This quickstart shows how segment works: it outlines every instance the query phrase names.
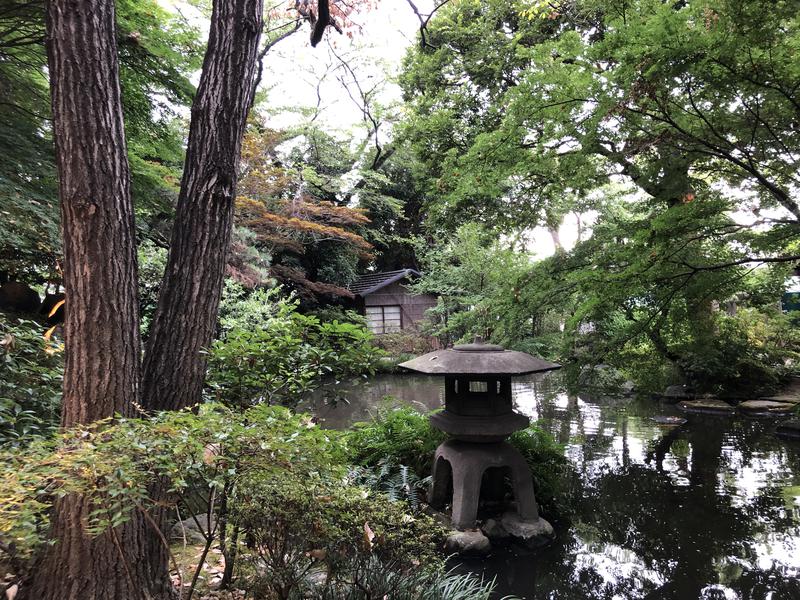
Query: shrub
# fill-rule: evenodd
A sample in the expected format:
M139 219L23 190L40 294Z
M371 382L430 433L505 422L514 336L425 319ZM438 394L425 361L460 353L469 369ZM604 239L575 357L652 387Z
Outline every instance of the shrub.
M289 300L274 301L272 292L257 292L238 303L232 303L226 308L227 316L221 320L224 335L212 345L209 354L208 389L215 399L228 405L243 408L260 403L294 406L301 400L302 395L324 384L329 380L374 373L381 355L371 344L372 336L363 326L335 321L323 322L313 316L296 313L297 303ZM255 320L250 325L243 322L251 317ZM256 307L252 306L256 295Z
M479 590L485 598L489 588L474 579L447 577L441 572L443 529L425 515L408 515L405 503L391 501L385 496L348 483L340 434L315 427L306 415L295 415L283 408L260 405L239 413L218 404L205 404L192 411L160 413L151 419L122 419L78 427L48 439L35 440L27 447L0 451L0 476L5 483L0 493L0 562L14 566L16 577L25 577L42 545L48 543L48 520L53 501L69 494L81 494L92 507L85 526L93 536L126 522L135 511L171 508L183 515L203 513L213 516L203 533L206 543L191 578L193 587L211 545L219 541L226 564L225 582L230 584L234 566L246 562L237 585L267 598L375 598L457 598L470 596L447 595L447 590ZM304 596L312 582L306 575L324 570L324 586ZM167 495L155 491L166 485Z
M733 316L718 314L716 336L701 348L689 347L682 358L682 367L690 385L702 392L710 392L721 396L742 397L758 396L776 390L786 375L796 368L800 357L800 335L788 316L776 312L764 312L754 309L742 308Z
M24 444L30 436L47 434L55 428L59 419L63 365L60 344L44 339L42 326L37 322L7 319L0 314L0 446Z
M391 357L412 357L427 353L435 349L432 338L421 333L411 330L404 330L396 332L384 334L376 337L374 342L376 346L387 352Z
M86 525L90 533L98 533L127 521L133 512L159 507L177 507L183 515L216 510L221 521L226 517L217 508L235 503L242 483L273 477L345 477L344 454L334 440L337 434L314 427L306 415L295 416L283 408L260 406L238 414L220 405L208 404L197 408L197 414L187 411L161 413L150 419L120 419L116 422L104 421L75 428L51 438L33 441L28 448L0 451L0 477L4 482L0 497L0 559L4 552L11 563L22 564L34 555L40 545L47 542L49 509L56 499L72 493L82 494L92 506L91 516ZM151 496L155 482L166 485L170 494Z
M346 434L347 446L351 462L364 467L378 467L385 461L410 467L420 479L430 475L434 453L437 446L444 441L445 437L443 433L431 427L428 417L419 413L408 407L402 407L388 411L382 411L374 421L366 423L358 423Z
M342 485L334 480L319 478L301 479L285 477L251 482L239 496L237 506L232 516L249 548L250 584L258 597L283 599L313 597L395 597L393 587L403 578L388 575L408 573L420 569L437 570L442 564L441 550L445 531L426 515L409 516L401 503L393 502L379 494L367 494L363 488ZM332 594L352 588L363 592L367 579L378 585L390 587L379 595L345 596ZM316 573L324 576L324 583L314 584L311 576ZM306 595L309 588L320 587L311 595ZM380 572L385 576L375 577Z

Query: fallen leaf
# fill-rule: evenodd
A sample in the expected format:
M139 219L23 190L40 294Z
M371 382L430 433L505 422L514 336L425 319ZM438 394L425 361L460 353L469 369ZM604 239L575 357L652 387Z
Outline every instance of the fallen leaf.
M364 524L364 536L368 549L372 549L373 545L373 541L376 535L370 527L366 521Z

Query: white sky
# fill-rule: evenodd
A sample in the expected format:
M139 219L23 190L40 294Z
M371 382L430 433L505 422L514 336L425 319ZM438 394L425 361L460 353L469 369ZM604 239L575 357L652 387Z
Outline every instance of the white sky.
M361 85L366 89L385 82L381 103L387 105L400 100L400 89L394 82L407 49L414 41L419 25L417 18L404 0L381 0L375 9L352 17L358 27L354 29L352 39L329 28L322 43L315 48L310 47L308 25L289 38L279 43L266 57L262 87L269 90L268 105L271 109L296 106L314 107L317 102L316 83L322 78L320 89L322 111L318 119L325 128L347 130L361 121L361 112L349 97L338 78L349 76L341 66L333 52L346 59L358 74ZM295 119L286 114L272 116L278 126L292 123ZM421 11L428 11L433 0L420 0L417 4Z
M320 108L316 123L331 133L340 133L343 140L350 139L362 124L362 114L339 79L350 79L349 75L341 66L336 54L345 59L357 73L361 85L365 90L377 86L381 89L378 102L388 111L399 115L401 92L396 80L404 57L410 45L415 44L420 22L406 0L378 0L374 9L350 16L355 25L352 37L340 34L329 27L322 42L314 49L309 44L310 27L306 23L298 32L276 45L266 56L261 88L267 95L266 101L257 108L268 125L279 129L300 124L305 118L298 113L297 108L313 109L317 104L317 87L319 80ZM526 232L527 247L535 260L554 254L555 248L550 235L545 228L536 228ZM207 19L184 0L157 0L166 8L178 11L207 35L208 28ZM571 249L577 240L576 218L569 214L559 230L561 241L564 248ZM423 15L427 15L435 4L434 0L415 0L415 4ZM380 131L384 143L391 134L390 127L386 126ZM591 226L591 220L586 220L584 227Z

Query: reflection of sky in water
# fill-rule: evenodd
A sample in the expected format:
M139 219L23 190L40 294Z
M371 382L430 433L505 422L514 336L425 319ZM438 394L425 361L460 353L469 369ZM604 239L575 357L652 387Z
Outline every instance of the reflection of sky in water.
M586 543L575 554L575 565L576 569L572 579L577 580L582 569L591 569L601 574L604 580L615 585L627 580L632 579L636 581L635 586L640 591L644 589L644 584L648 583L657 586L664 583L664 579L657 571L647 568L635 553L613 544L596 544Z
M629 411L626 404L641 404L634 402L591 400L548 388L541 380L515 381L514 388L516 410L538 421L559 439L566 419L569 433L565 445L565 454L587 486L593 486L597 479L610 472L620 472L635 466L658 469L675 489L689 489L693 485L692 470L715 469L717 485L714 492L732 507L744 510L756 525L749 538L739 540L740 553L716 560L717 580L699 588L697 598L744 598L735 588L735 581L726 581L730 573L758 570L775 572L786 579L800 576L800 507L797 498L780 498L783 489L797 484L798 475L782 442L769 438L770 448L747 447L741 426L726 432L718 449L719 464L704 465L703 457L697 456L688 435L678 435L665 451L660 461L653 459L653 449L668 432L650 419L661 411L665 414L676 414L673 407L660 407L654 401ZM573 582L588 568L613 589L628 580L623 595L613 594L614 598L645 597L648 590L658 589L665 584L665 572L651 567L634 551L614 543L603 542L592 528L587 529L579 523L573 523L571 557L574 562ZM771 510L761 515L757 507L765 498L774 500ZM734 420L723 419L712 426L724 426ZM773 526L776 520L784 522L781 530ZM767 590L764 597L779 598ZM569 597L557 594L551 597Z

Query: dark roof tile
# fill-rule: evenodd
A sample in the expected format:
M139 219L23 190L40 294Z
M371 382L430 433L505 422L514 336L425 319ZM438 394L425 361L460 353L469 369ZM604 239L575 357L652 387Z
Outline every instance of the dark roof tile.
M411 276L418 277L420 273L412 269L400 269L402 270L374 273L368 273L363 275L349 286L349 290L353 293L360 296L365 296L391 284Z

